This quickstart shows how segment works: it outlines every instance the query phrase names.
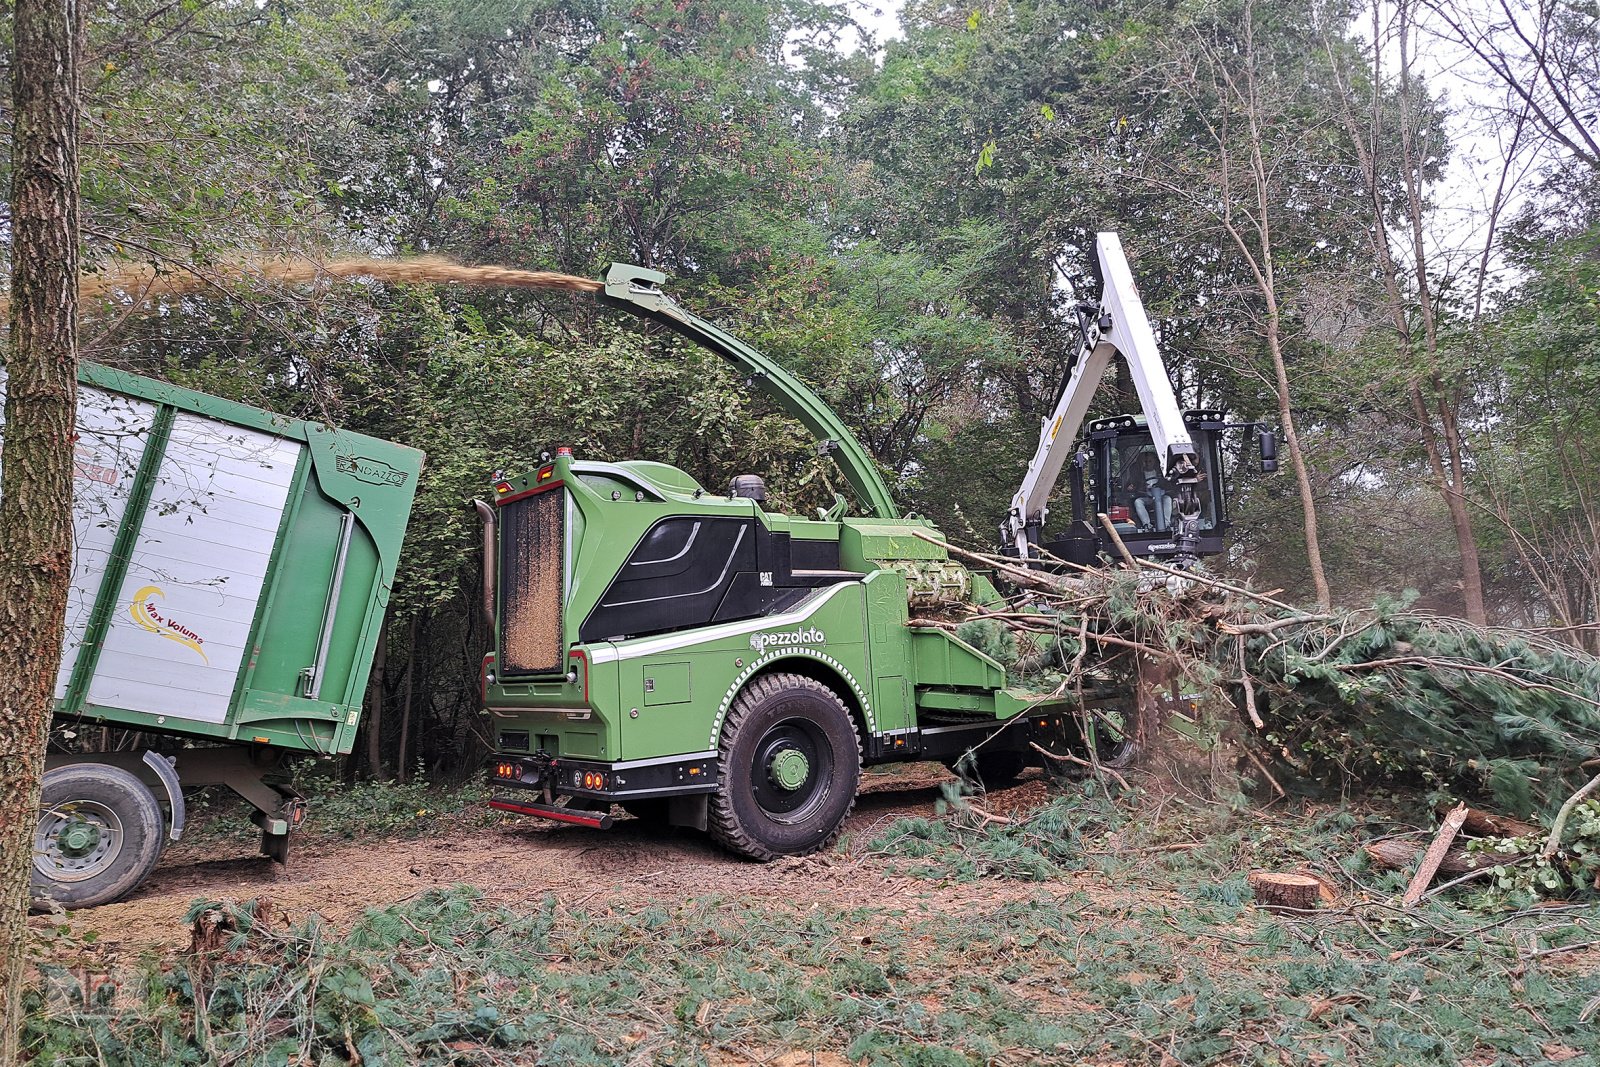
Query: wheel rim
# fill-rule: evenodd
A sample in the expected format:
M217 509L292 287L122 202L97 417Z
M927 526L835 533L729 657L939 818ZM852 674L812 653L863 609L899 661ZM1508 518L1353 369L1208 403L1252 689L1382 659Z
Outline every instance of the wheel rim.
M53 806L42 813L34 841L34 866L42 875L59 882L76 882L94 877L115 862L122 849L123 829L121 820L110 807L95 801L79 800Z
M795 718L780 722L769 728L756 745L751 776L754 798L764 814L777 823L798 823L810 817L827 799L834 763L832 747L819 727L806 719Z

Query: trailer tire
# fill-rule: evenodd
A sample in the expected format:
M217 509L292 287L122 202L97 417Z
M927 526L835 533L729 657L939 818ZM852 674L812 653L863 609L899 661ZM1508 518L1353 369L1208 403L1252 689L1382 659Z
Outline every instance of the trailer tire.
M157 799L134 773L104 764L80 763L57 767L44 774L38 826L35 833L31 893L35 906L44 907L51 901L68 908L93 907L120 899L144 880L159 859L162 849L164 820Z
M861 767L860 740L848 710L835 692L817 680L799 674L775 673L754 680L733 702L723 728L719 749L721 774L718 791L710 796L708 826L713 839L733 853L761 861L816 852L836 840L855 802Z

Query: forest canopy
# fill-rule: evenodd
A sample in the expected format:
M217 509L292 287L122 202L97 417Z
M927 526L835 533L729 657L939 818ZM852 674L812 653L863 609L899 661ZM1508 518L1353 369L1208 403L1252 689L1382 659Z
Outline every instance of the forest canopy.
M875 455L905 506L932 516L955 544L987 550L1078 341L1073 303L1094 297L1093 234L1119 230L1184 403L1278 426L1291 461L1274 477L1234 464L1230 571L1296 599L1359 607L1391 593L1431 611L1537 630L1600 651L1600 490L1588 431L1600 425L1600 35L1592 3L1496 8L1439 0L1367 7L1322 2L909 3L893 38L875 41L845 7L804 0L291 0L249 4L136 0L89 10L82 165L85 266L102 275L136 265L213 282L152 302L112 299L85 306L84 357L301 417L327 421L422 448L428 456L373 699L416 717L416 747L378 746L373 772L452 768L473 727L480 628L472 499L498 470L524 468L561 443L592 459L651 458L678 464L711 488L746 470L765 475L774 507L810 510L831 500L840 479L803 432L717 359L567 294L367 283L286 287L232 267L264 257L413 256L596 276L613 260L664 270L675 298L737 334L815 386ZM1104 414L1133 401L1121 379L1101 394Z

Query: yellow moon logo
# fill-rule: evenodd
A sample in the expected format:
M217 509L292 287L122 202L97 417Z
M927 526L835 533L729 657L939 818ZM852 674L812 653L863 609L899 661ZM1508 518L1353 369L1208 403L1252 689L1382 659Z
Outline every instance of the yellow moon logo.
M156 604L156 599L165 600L164 593L158 586L150 585L137 590L130 607L130 615L140 627L153 634L176 642L194 651L208 666L210 661L201 647L203 640L186 628L164 617Z

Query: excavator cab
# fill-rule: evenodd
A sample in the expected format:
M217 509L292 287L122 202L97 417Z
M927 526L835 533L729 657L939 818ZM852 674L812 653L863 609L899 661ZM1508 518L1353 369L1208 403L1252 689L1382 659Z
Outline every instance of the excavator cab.
M1143 417L1123 415L1091 422L1084 437L1088 450L1094 512L1106 514L1130 551L1137 555L1170 555L1178 551L1172 540L1175 521L1174 484L1164 476L1156 445ZM1221 475L1221 435L1226 422L1220 411L1186 410L1183 419L1195 446L1196 464L1201 475L1197 486L1199 509L1197 556L1221 553L1227 522L1223 479ZM1100 528L1100 536L1108 542L1110 537ZM1094 514L1082 517L1092 521Z
M1226 525L1219 438L1225 429L1250 427L1258 431L1264 471L1276 468L1275 436L1259 422L1228 426L1222 411L1181 410L1117 234L1104 231L1095 239L1104 289L1099 304L1078 304L1079 346L1050 414L1041 420L1039 444L1000 528L1002 553L1047 562L1040 549L1073 563L1090 564L1100 555L1123 556L1115 540L1133 556L1167 556L1174 566L1185 567L1200 556L1221 553ZM1125 360L1142 412L1086 422L1093 395L1117 356ZM1064 534L1048 542L1043 535L1057 478L1067 473L1072 496L1071 520ZM1097 520L1102 513L1110 521L1111 531Z
M1079 564L1092 565L1101 554L1115 559L1121 554L1096 516L1106 514L1128 551L1137 557L1194 557L1221 554L1229 525L1223 459L1224 434L1227 430L1259 429L1262 470L1275 470L1275 441L1271 430L1254 423L1228 424L1225 413L1210 409L1183 411L1184 424L1192 440L1199 477L1196 487L1199 509L1194 550L1184 554L1173 536L1177 519L1173 482L1162 474L1157 446L1143 416L1120 415L1089 422L1067 472L1072 500L1070 522L1060 536L1042 542L1042 548L1051 555Z

